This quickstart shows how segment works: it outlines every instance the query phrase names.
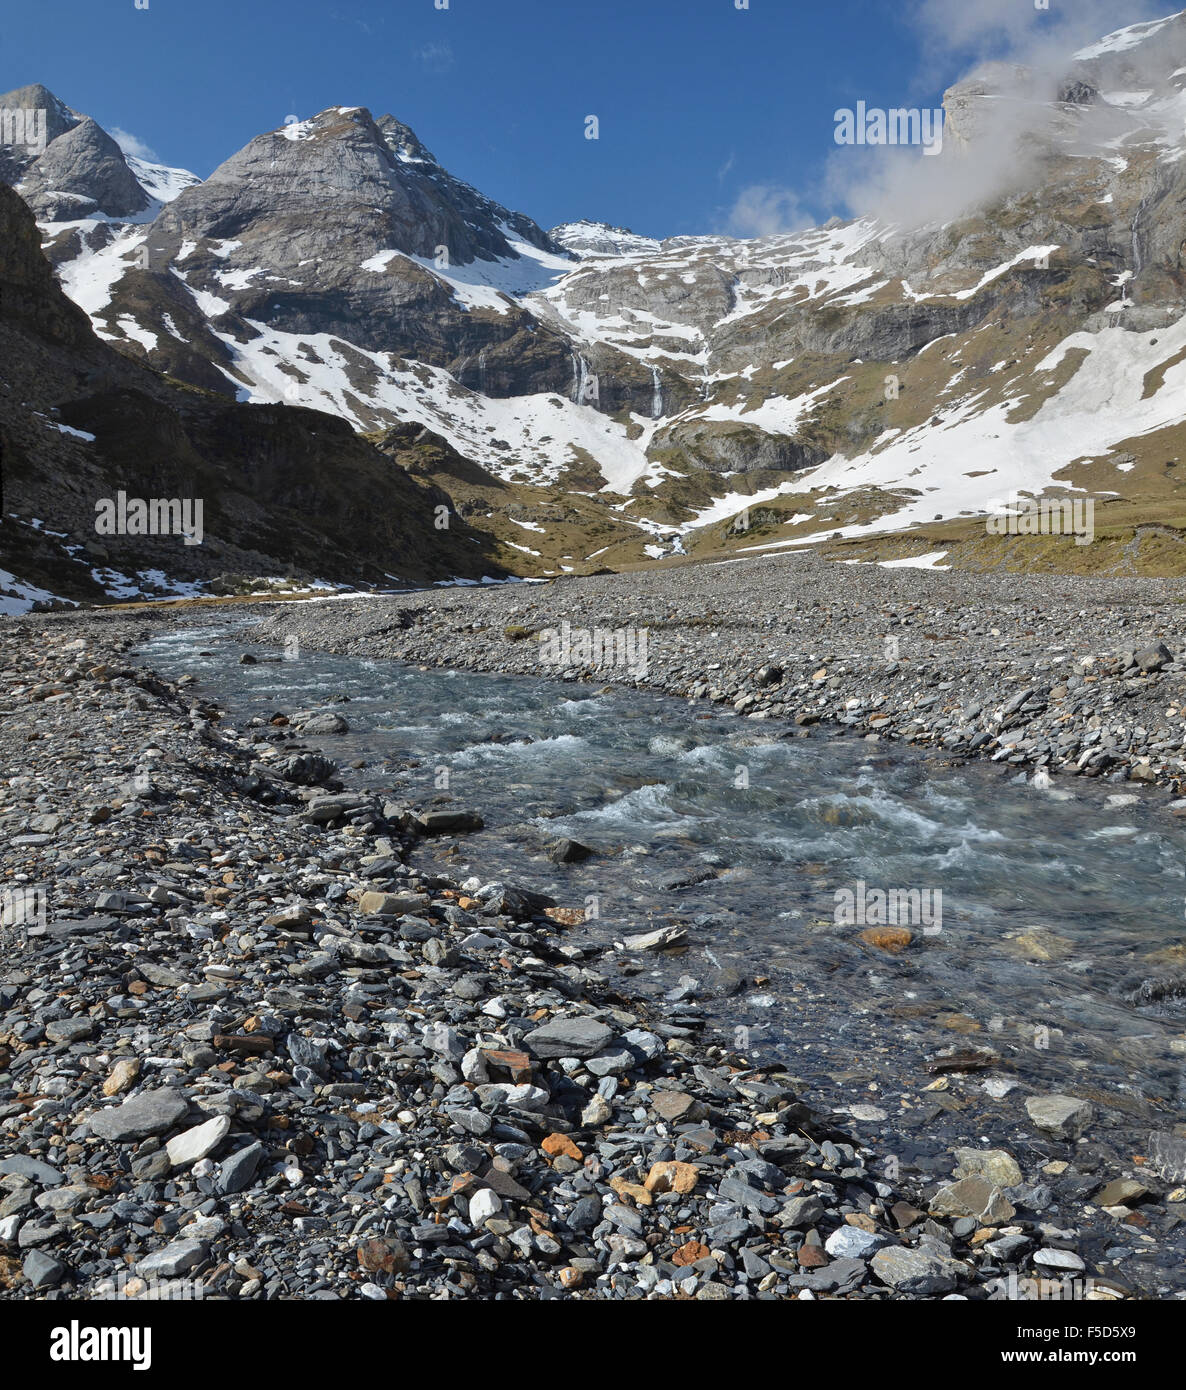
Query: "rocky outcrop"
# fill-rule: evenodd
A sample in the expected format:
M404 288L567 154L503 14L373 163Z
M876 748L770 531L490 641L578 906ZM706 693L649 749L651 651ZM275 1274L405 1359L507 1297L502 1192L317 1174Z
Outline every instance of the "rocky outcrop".
M70 222L93 217L127 219L151 211L155 201L139 180L118 143L91 118L74 111L41 84L32 84L0 96L0 110L30 137L36 130L38 143L0 143L0 182L18 186L22 196L43 222Z
M639 235L626 228L615 227L603 222L580 221L561 225L551 229L549 237L580 259L612 258L630 255L649 255L659 250L662 243L656 239Z
M163 579L200 582L226 571L382 584L501 573L486 540L457 515L446 493L413 480L341 420L312 411L240 404L167 381L150 368L133 362L96 338L84 313L63 295L41 250L32 213L10 189L0 186L0 460L6 516L0 524L0 567L57 595L81 600L153 592ZM205 537L195 546L174 535L96 534L97 504L122 492L129 497L201 500Z
M99 214L126 219L149 208L150 199L132 172L118 144L90 118L86 116L47 145L46 150L27 170L21 184L22 195L39 217L50 221L71 221Z

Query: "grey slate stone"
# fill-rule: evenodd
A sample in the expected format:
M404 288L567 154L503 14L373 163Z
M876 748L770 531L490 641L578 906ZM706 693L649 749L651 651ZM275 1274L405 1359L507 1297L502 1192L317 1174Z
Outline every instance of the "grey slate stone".
M92 1133L111 1142L127 1142L165 1133L183 1120L189 1109L188 1100L180 1091L165 1089L142 1093L132 1097L119 1106L99 1112L90 1119L89 1126Z
M613 1038L613 1031L607 1025L587 1017L553 1019L525 1036L523 1043L526 1050L541 1058L575 1057L580 1058L591 1057L602 1051Z

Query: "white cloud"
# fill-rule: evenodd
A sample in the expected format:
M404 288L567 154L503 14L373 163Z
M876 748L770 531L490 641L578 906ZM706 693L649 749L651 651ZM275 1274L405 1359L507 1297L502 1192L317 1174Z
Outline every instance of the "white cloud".
M153 149L135 135L116 127L111 127L108 132L118 145L124 154L152 163L160 163L159 157Z
M798 231L812 224L813 219L803 206L797 193L792 190L772 185L751 185L741 192L729 213L726 229L731 235L742 237L758 237Z
M840 205L853 215L871 213L907 226L950 220L1009 191L1020 191L1042 177L1042 133L1056 118L1051 107L1075 51L1117 29L1165 14L1165 0L1051 0L1050 10L1038 10L1027 0L917 0L907 18L919 34L923 51L923 66L908 85L913 90L942 91L969 77L990 73L990 88L1007 97L980 106L975 115L975 140L967 152L960 151L958 132L948 123L941 157L928 159L916 149L840 147L829 156L824 182L829 206ZM1116 132L1102 128L1107 119L1094 109L1081 116L1081 138L1089 143L1094 130L1102 139Z
M1053 63L1060 66L1076 49L1117 29L1167 15L1170 11L1164 0L1073 0L1050 0L1049 8L1039 10L1028 0L915 0L910 18L932 53L960 55L974 64L999 58L1041 67Z
M422 47L419 51L417 56L422 66L430 73L442 74L450 70L454 65L455 59L453 50L449 42L431 42Z
M1051 0L1050 9L1036 9L1033 0L912 0L903 18L920 39L921 59L918 72L901 72L901 98L886 105L909 107L935 104L936 96L988 64L1004 61L1030 70L1016 77L1019 101L1002 101L982 110L973 159L961 156L956 138L945 139L942 156L928 159L917 147L838 147L829 153L819 183L800 191L772 184L754 184L741 192L721 229L736 236L759 236L799 230L813 221L804 208L805 200L847 216L873 214L906 226L948 220L1041 176L1040 142L1032 139L1037 103L1051 102L1075 51L1120 28L1164 17L1173 7L1160 0ZM995 88L1010 82L1009 74L998 68L992 76ZM1095 128L1094 113L1083 117L1085 139Z

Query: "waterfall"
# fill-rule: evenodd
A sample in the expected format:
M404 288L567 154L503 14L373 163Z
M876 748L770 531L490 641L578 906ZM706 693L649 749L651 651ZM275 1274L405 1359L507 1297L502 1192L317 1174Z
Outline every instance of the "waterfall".
M583 355L573 351L574 389L573 401L578 404L585 404L588 379L588 364Z
M652 419L661 419L663 412L663 397L661 376L658 368L652 367L653 394L652 399Z
M1150 198L1146 197L1140 203L1132 225L1132 244L1134 279L1140 274L1143 267L1143 259L1140 235L1140 221Z

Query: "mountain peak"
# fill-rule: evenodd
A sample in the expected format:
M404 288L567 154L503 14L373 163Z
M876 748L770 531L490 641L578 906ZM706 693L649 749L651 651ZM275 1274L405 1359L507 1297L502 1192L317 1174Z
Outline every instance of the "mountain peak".
M43 224L89 220L143 221L155 214L161 204L198 179L193 174L127 156L119 144L94 119L70 108L45 86L36 82L0 96L0 110L35 112L39 132L44 131L44 144L0 148L0 181L17 187Z
M389 146L398 157L409 161L437 165L436 158L418 139L411 129L388 113L379 118L375 125L384 133Z
M1161 19L1123 27L1105 36L1098 41L1080 50L1072 56L1075 61L1091 61L1099 58L1125 54L1134 55L1153 39L1157 39L1157 47L1160 52L1167 41L1186 37L1186 9Z
M97 212L116 218L129 217L148 209L150 199L135 177L117 143L91 117L82 117L70 128L49 142L45 150L30 167L22 184L21 192L40 215L52 221L67 221L85 217Z
M33 83L13 90L0 96L0 110L25 110L42 111L46 112L47 140L52 140L78 124L82 117L70 108L41 83Z

